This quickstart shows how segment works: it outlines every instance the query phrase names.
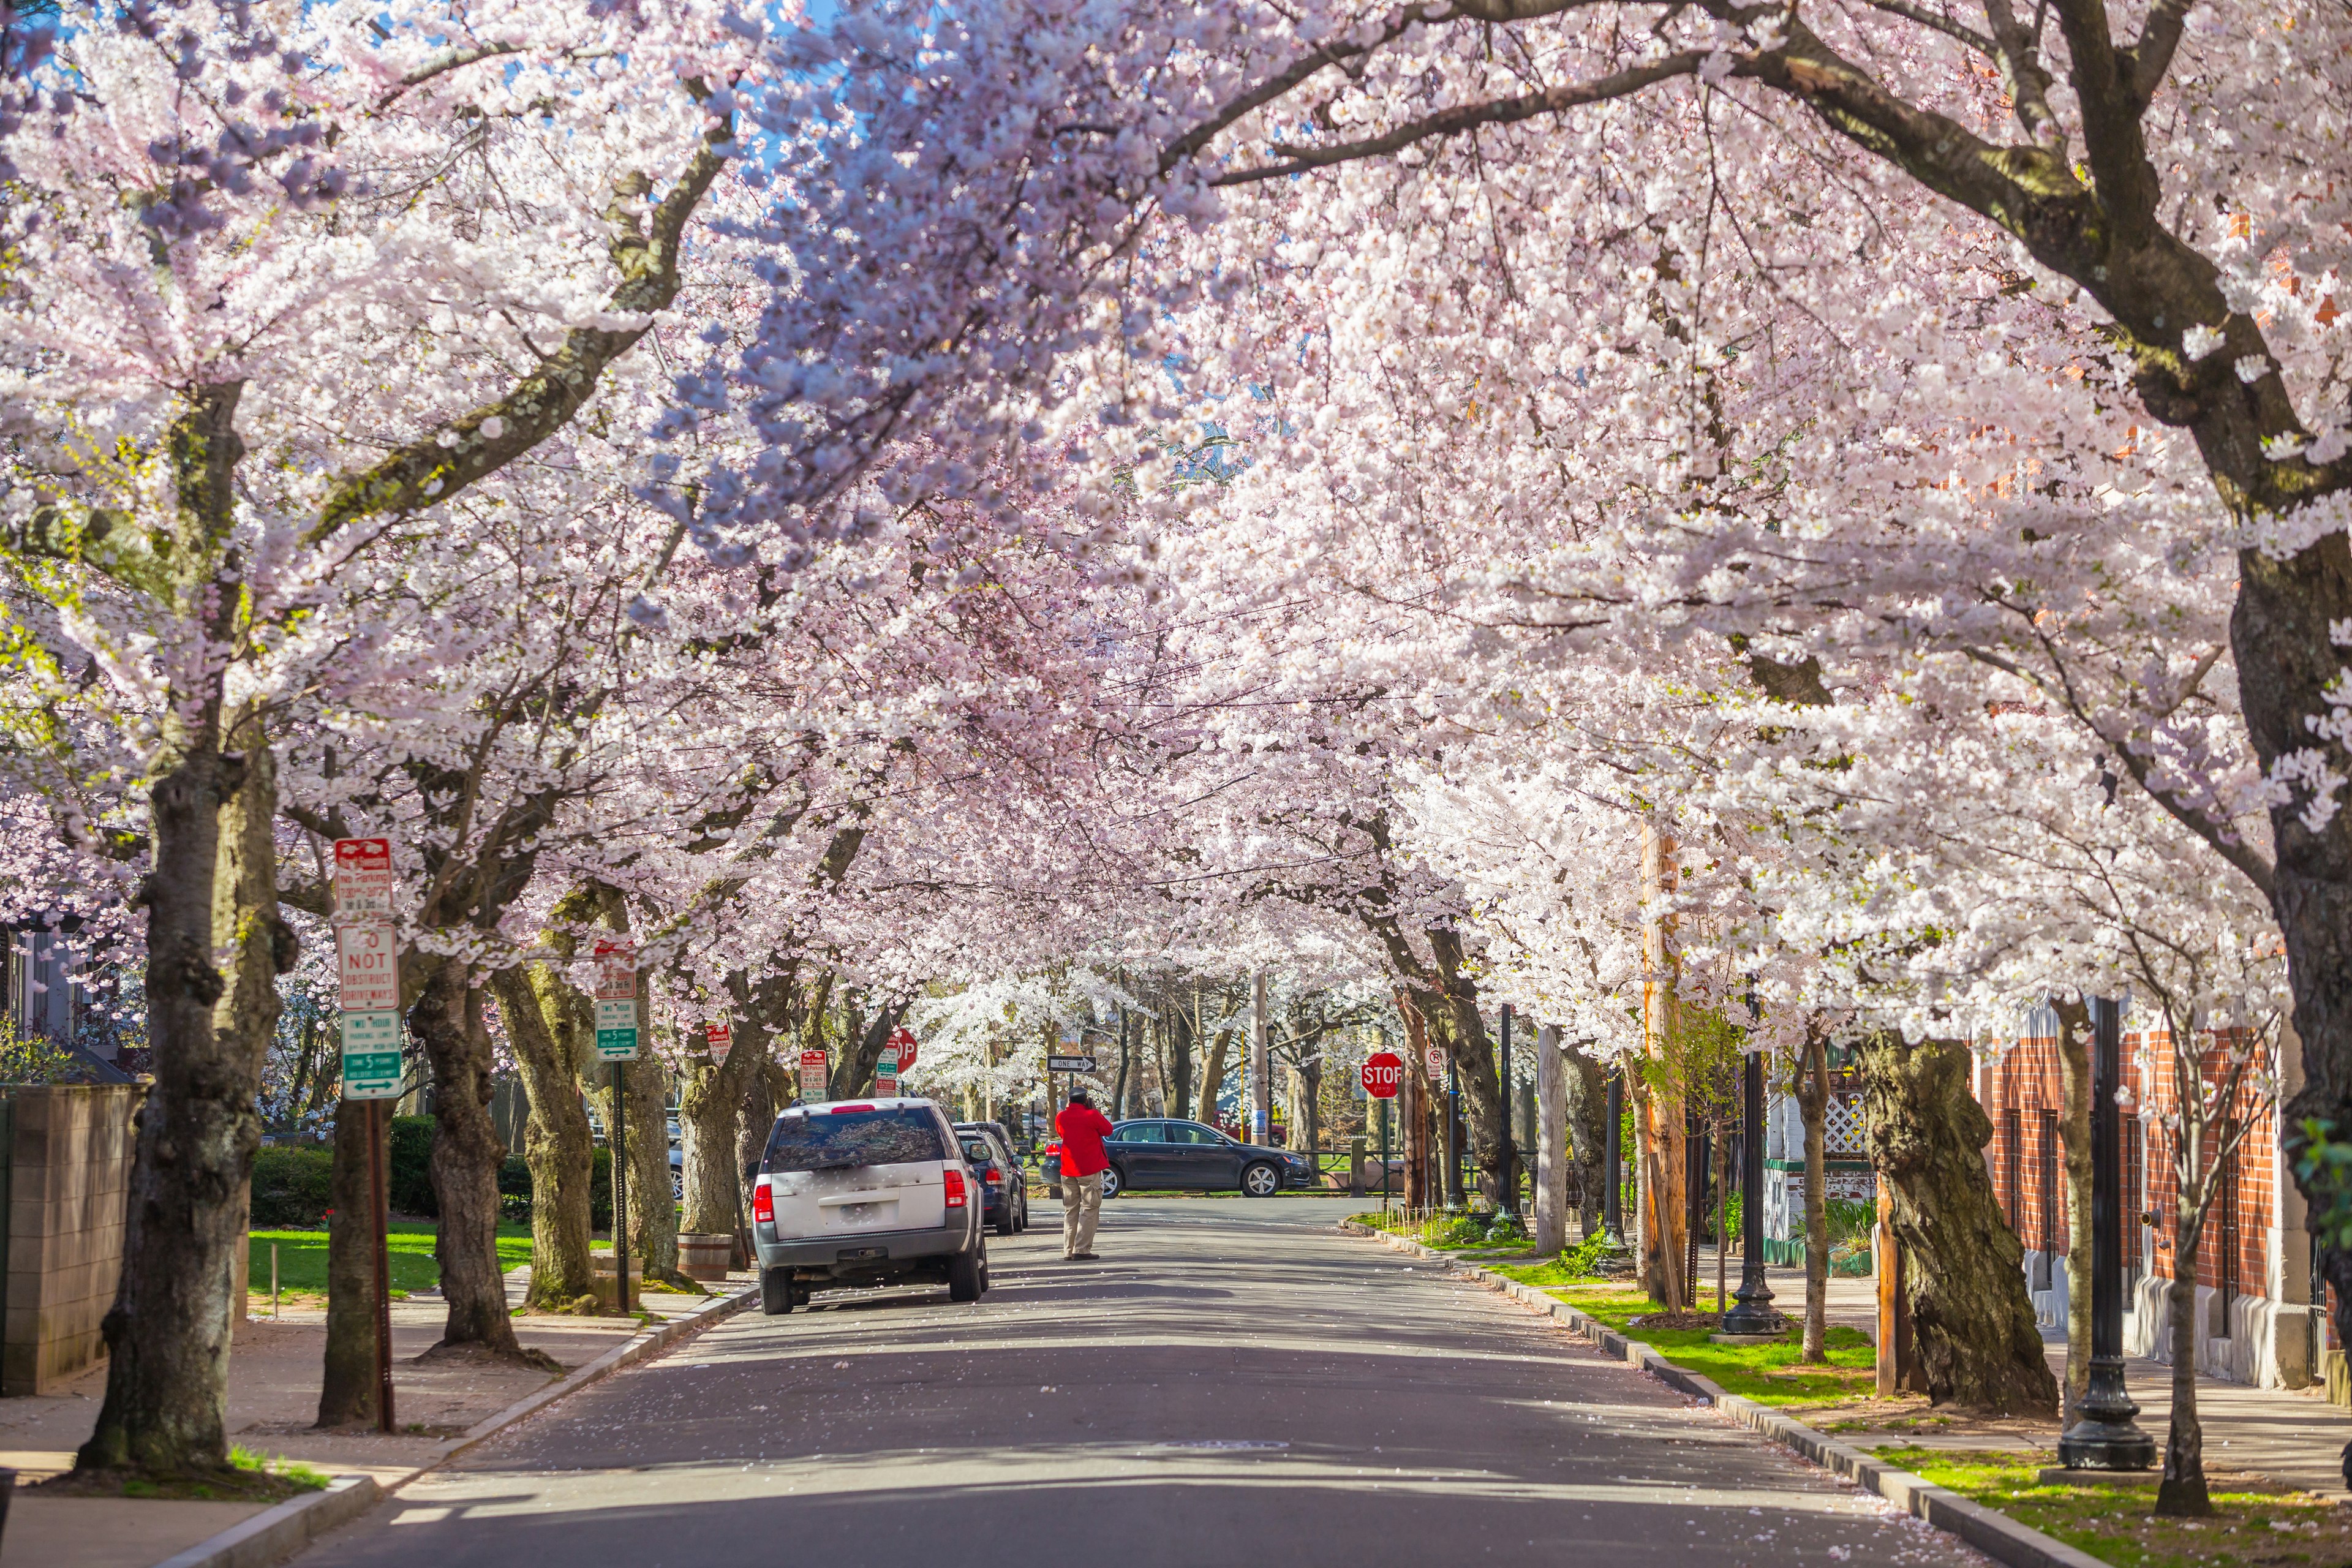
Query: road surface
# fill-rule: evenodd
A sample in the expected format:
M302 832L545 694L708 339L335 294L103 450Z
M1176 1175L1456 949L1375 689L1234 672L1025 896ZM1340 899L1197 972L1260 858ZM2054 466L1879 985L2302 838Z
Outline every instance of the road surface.
M302 1568L498 1568L551 1563L702 1568L712 1563L867 1568L1451 1564L1481 1561L1643 1565L1985 1563L1985 1559L1581 1345L1517 1304L1335 1227L1345 1200L1118 1199L1106 1205L1097 1263L1062 1260L1055 1206L1041 1202L1026 1236L991 1239L993 1289L975 1307L917 1289L821 1298L815 1310L771 1319L752 1309L658 1360L616 1374L429 1475L299 1558Z

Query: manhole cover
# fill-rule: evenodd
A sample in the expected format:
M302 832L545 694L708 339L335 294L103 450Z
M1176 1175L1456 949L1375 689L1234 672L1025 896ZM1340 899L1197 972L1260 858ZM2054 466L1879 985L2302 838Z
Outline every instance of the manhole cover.
M1231 1451L1282 1450L1290 1447L1286 1441L1244 1439L1205 1439L1165 1443L1156 1446L1162 1449Z

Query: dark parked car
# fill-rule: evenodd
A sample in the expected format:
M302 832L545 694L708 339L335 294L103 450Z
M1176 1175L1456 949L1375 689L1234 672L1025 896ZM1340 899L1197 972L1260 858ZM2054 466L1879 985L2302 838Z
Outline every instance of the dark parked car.
M1318 1184L1313 1163L1307 1155L1276 1148L1243 1144L1213 1128L1195 1121L1151 1119L1118 1122L1105 1145L1110 1162L1103 1190L1107 1198L1127 1189L1238 1190L1251 1196L1270 1196L1286 1186L1312 1187Z
M954 1129L983 1195L983 1224L992 1225L997 1235L1009 1236L1026 1229L1026 1183L1018 1161L1013 1158L1000 1128L992 1123L957 1123Z

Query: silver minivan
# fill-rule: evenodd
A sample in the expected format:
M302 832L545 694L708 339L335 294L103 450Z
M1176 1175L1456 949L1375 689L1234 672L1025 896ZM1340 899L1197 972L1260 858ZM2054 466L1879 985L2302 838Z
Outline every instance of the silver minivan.
M988 1284L982 1194L949 1120L934 1102L916 1097L796 1105L778 1116L754 1182L752 1216L764 1311L773 1316L806 1305L814 1289L931 1279L946 1283L953 1301L976 1301Z

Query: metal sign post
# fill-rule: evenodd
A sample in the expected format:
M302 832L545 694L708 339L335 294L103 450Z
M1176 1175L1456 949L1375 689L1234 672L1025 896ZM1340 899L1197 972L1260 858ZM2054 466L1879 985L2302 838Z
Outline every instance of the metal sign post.
M341 1084L343 1099L365 1102L370 1188L369 1239L373 1255L378 1426L385 1435L395 1431L389 1306L387 1125L385 1102L399 1096L404 1080L395 930L393 924L394 872L388 838L339 838L333 843L333 923L338 952Z
M598 968L596 1000L596 1047L599 1058L611 1063L612 1124L608 1140L612 1152L616 1300L620 1315L631 1313L626 1230L626 1169L625 1067L639 1056L637 980L634 944L625 941L599 940L593 951Z
M1392 1053L1381 1050L1370 1056L1360 1071L1360 1079L1368 1096L1381 1108L1381 1192L1384 1215L1390 1207L1391 1104L1402 1087L1404 1067L1402 1060Z

